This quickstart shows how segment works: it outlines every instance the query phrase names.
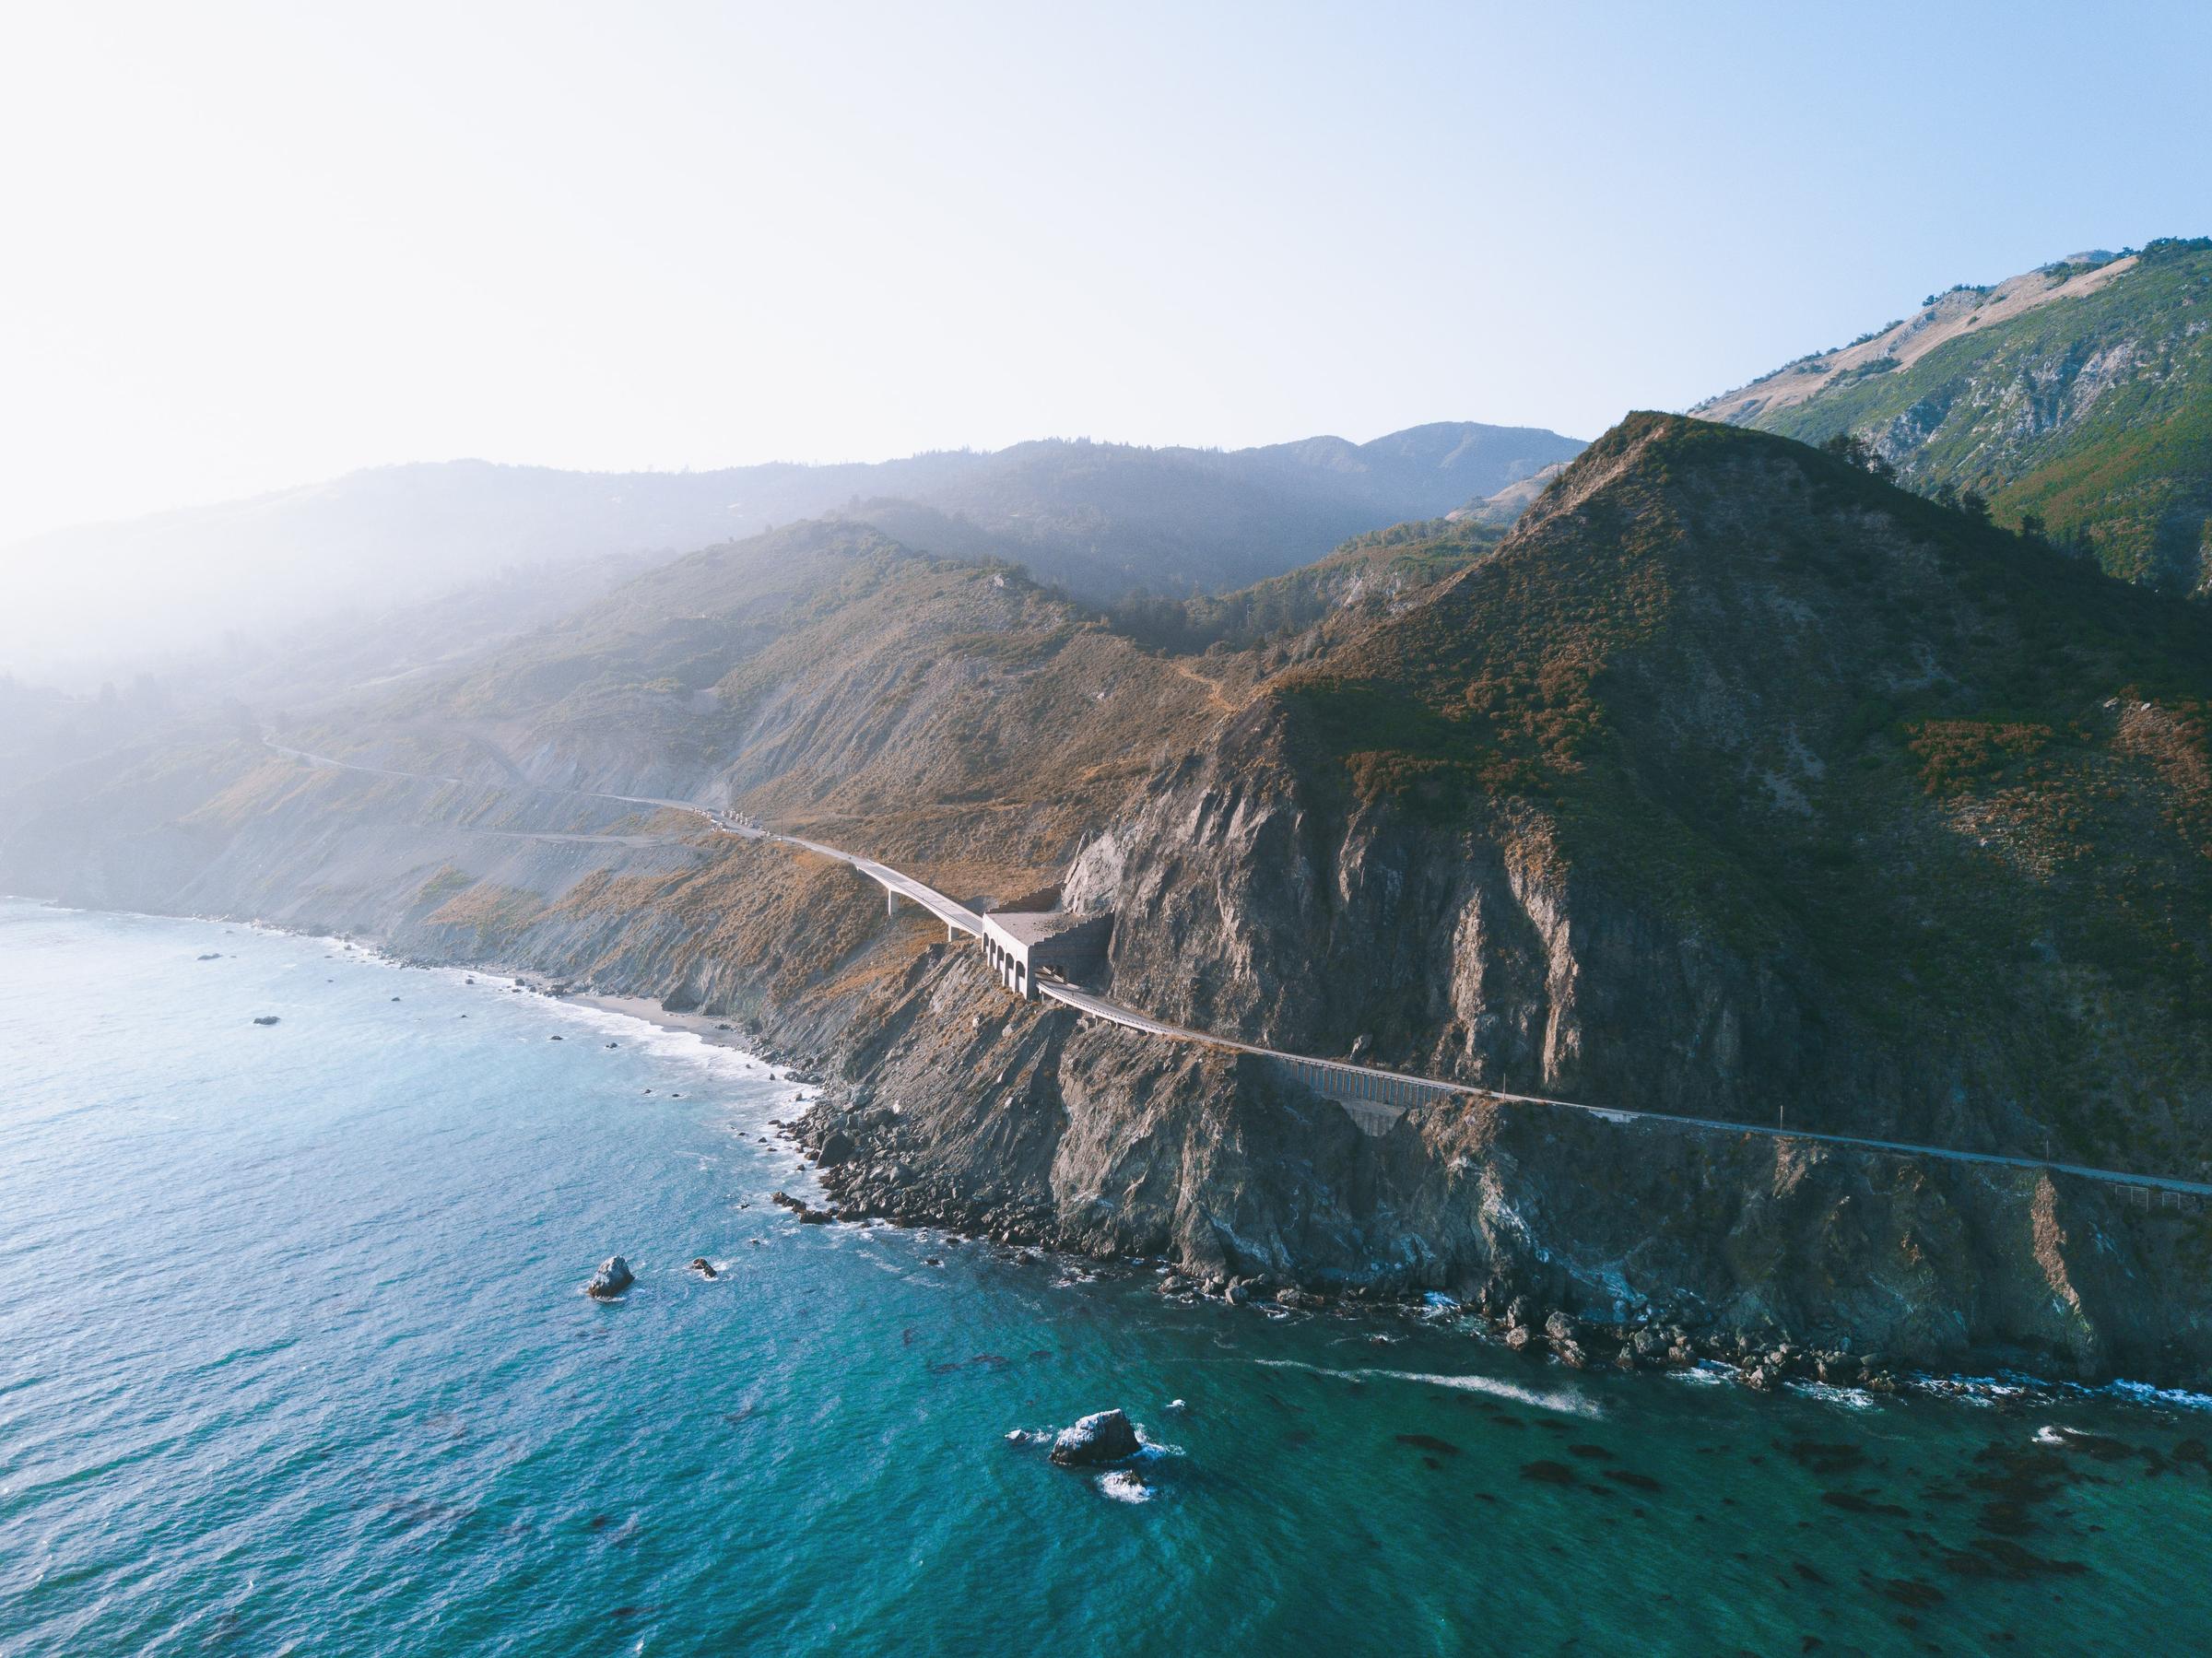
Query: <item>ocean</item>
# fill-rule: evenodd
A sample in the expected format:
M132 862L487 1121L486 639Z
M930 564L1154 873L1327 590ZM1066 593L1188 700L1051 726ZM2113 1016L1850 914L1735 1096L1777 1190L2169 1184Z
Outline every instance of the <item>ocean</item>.
M1467 1335L1449 1306L1418 1322L1175 1304L1154 1293L1156 1265L1037 1259L922 1230L799 1224L769 1195L817 1190L772 1126L806 1090L736 1051L456 971L405 970L335 944L218 923L82 913L6 901L0 923L0 1653L722 1653L2173 1652L2212 1650L2212 1401L2143 1392L2035 1389L2001 1377L1951 1397L1801 1389L1759 1397L1723 1379L1574 1371L1524 1360ZM1135 1482L1053 1467L1037 1434L1118 1405L1145 1429ZM638 1282L612 1304L582 1293L597 1262L621 1252Z

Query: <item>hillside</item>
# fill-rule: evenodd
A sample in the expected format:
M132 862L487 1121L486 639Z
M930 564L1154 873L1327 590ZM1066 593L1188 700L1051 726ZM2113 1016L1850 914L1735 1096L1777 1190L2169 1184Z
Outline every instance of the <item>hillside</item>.
M819 521L675 561L460 678L391 702L387 716L414 729L466 729L537 783L728 801L783 823L867 837L868 844L1032 864L1066 857L1088 819L1137 786L1159 748L1190 744L1235 669L1160 673L1127 639L1013 567L920 555L865 525Z
M1503 529L1515 522L1565 467L1566 462L1557 462L1486 497L1474 498L1446 516L1454 523L1470 523Z
M1322 649L1327 638L1362 620L1412 602L1415 595L1469 563L1500 540L1500 527L1451 517L1408 522L1352 538L1327 557L1292 571L1220 595L1202 594L1178 600L1143 595L1111 607L1114 629L1150 647L1175 653L1248 651L1270 645L1269 666Z
M2193 1168L2212 1154L2212 1098L2200 1079L2212 1050L2211 620L1794 444L1676 417L1636 417L1588 451L1500 547L1404 609L1274 678L1203 759L1116 833L1120 912L1143 918L1114 947L1143 1004L1215 1029L1305 1038L1337 1052L1364 1037L1386 1063L1522 1089L1830 1127L2030 1148L2045 1134L2087 1157ZM1191 958L1241 962L1235 973L1188 974Z
M382 468L256 500L49 535L0 552L21 600L0 622L0 666L31 676L112 677L119 663L167 662L223 649L267 655L297 630L345 611L362 620L527 570L554 591L571 582L589 599L601 585L581 574L606 559L662 559L829 512L877 522L895 537L951 557L1004 557L1094 603L1142 590L1181 594L1232 589L1299 567L1351 535L1406 519L1431 516L1576 453L1580 443L1542 430L1458 423L1418 428L1358 446L1332 437L1229 453L1051 440L986 453L939 453L879 464L808 466L779 464L697 473L584 474L466 462Z
M1988 288L1959 287L1843 349L1814 353L1691 412L1814 441L1848 430L1865 437L1912 488L1980 492L2006 523L2039 520L2054 539L2082 544L2112 574L2187 594L2212 587L2212 240L2158 241L2131 255L2081 254Z

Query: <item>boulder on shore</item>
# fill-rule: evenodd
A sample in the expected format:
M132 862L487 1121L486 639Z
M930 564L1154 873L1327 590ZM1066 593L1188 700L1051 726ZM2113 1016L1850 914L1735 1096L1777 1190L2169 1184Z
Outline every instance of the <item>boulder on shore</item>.
M1066 1467L1099 1465L1121 1461L1135 1454L1140 1448L1135 1429L1123 1410L1115 1408L1086 1416L1056 1435L1050 1458L1054 1464Z
M634 1276L625 1259L618 1254L609 1257L602 1263L587 1286L588 1293L597 1299L606 1299L618 1297L634 1283Z

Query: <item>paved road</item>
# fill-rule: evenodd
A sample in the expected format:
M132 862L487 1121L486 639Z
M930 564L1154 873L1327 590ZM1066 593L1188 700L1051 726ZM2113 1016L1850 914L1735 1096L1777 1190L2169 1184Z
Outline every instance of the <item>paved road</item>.
M1116 1001L1064 982L1040 977L1038 994L1086 1015L1158 1037L1262 1056L1350 1083L1362 1100L1403 1108L1425 1095L1466 1097L1576 1111L1620 1125L1640 1123L1674 1129L1820 1143L1858 1150L2018 1170L2047 1171L2126 1186L2201 1197L2212 1196L2212 1182L2136 1174L2077 1164L1865 1137L1607 1107L1491 1089L1263 1047L1161 1021ZM695 803L585 791L551 791L675 810L700 817L719 832L795 846L851 866L885 888L924 907L951 927L979 937L983 928L980 915L902 872L833 846L730 820ZM451 783L460 780L357 765L268 743L272 749L314 765L391 777Z
M1409 1090L1559 1109L1587 1114L1618 1124L1641 1123L1702 1132L1753 1135L1781 1140L1819 1142L1858 1149L2024 1170L2048 1170L2124 1184L2202 1196L2212 1195L2212 1182L2133 1174L2069 1163L1947 1148L1912 1143L1601 1106L1411 1076L1339 1061L1323 1060L1216 1036L1160 1021L1084 990L1048 980L1040 980L1039 994L1088 1014L1158 1036L1268 1057L1298 1067L1318 1067L1374 1079L1385 1092Z

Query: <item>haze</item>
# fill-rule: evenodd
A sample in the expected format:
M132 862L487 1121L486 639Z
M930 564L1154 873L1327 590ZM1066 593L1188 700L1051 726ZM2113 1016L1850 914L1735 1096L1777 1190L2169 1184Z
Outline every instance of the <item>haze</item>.
M7 258L0 339L10 487L0 498L0 545L42 528L301 483L371 464L466 455L597 469L865 458L1054 434L1235 446L1332 430L1357 439L1438 417L1526 422L1589 437L1632 405L1677 406L1868 323L1869 298L2006 274L2075 245L2117 245L2205 221L2199 103L2208 23L2196 7L2107 8L2091 32L2067 6L1855 7L1825 19L1760 8L1438 7L1367 21L1354 8L1118 6L1080 19L1008 8L400 5L344 8L227 4L17 8L0 70Z

